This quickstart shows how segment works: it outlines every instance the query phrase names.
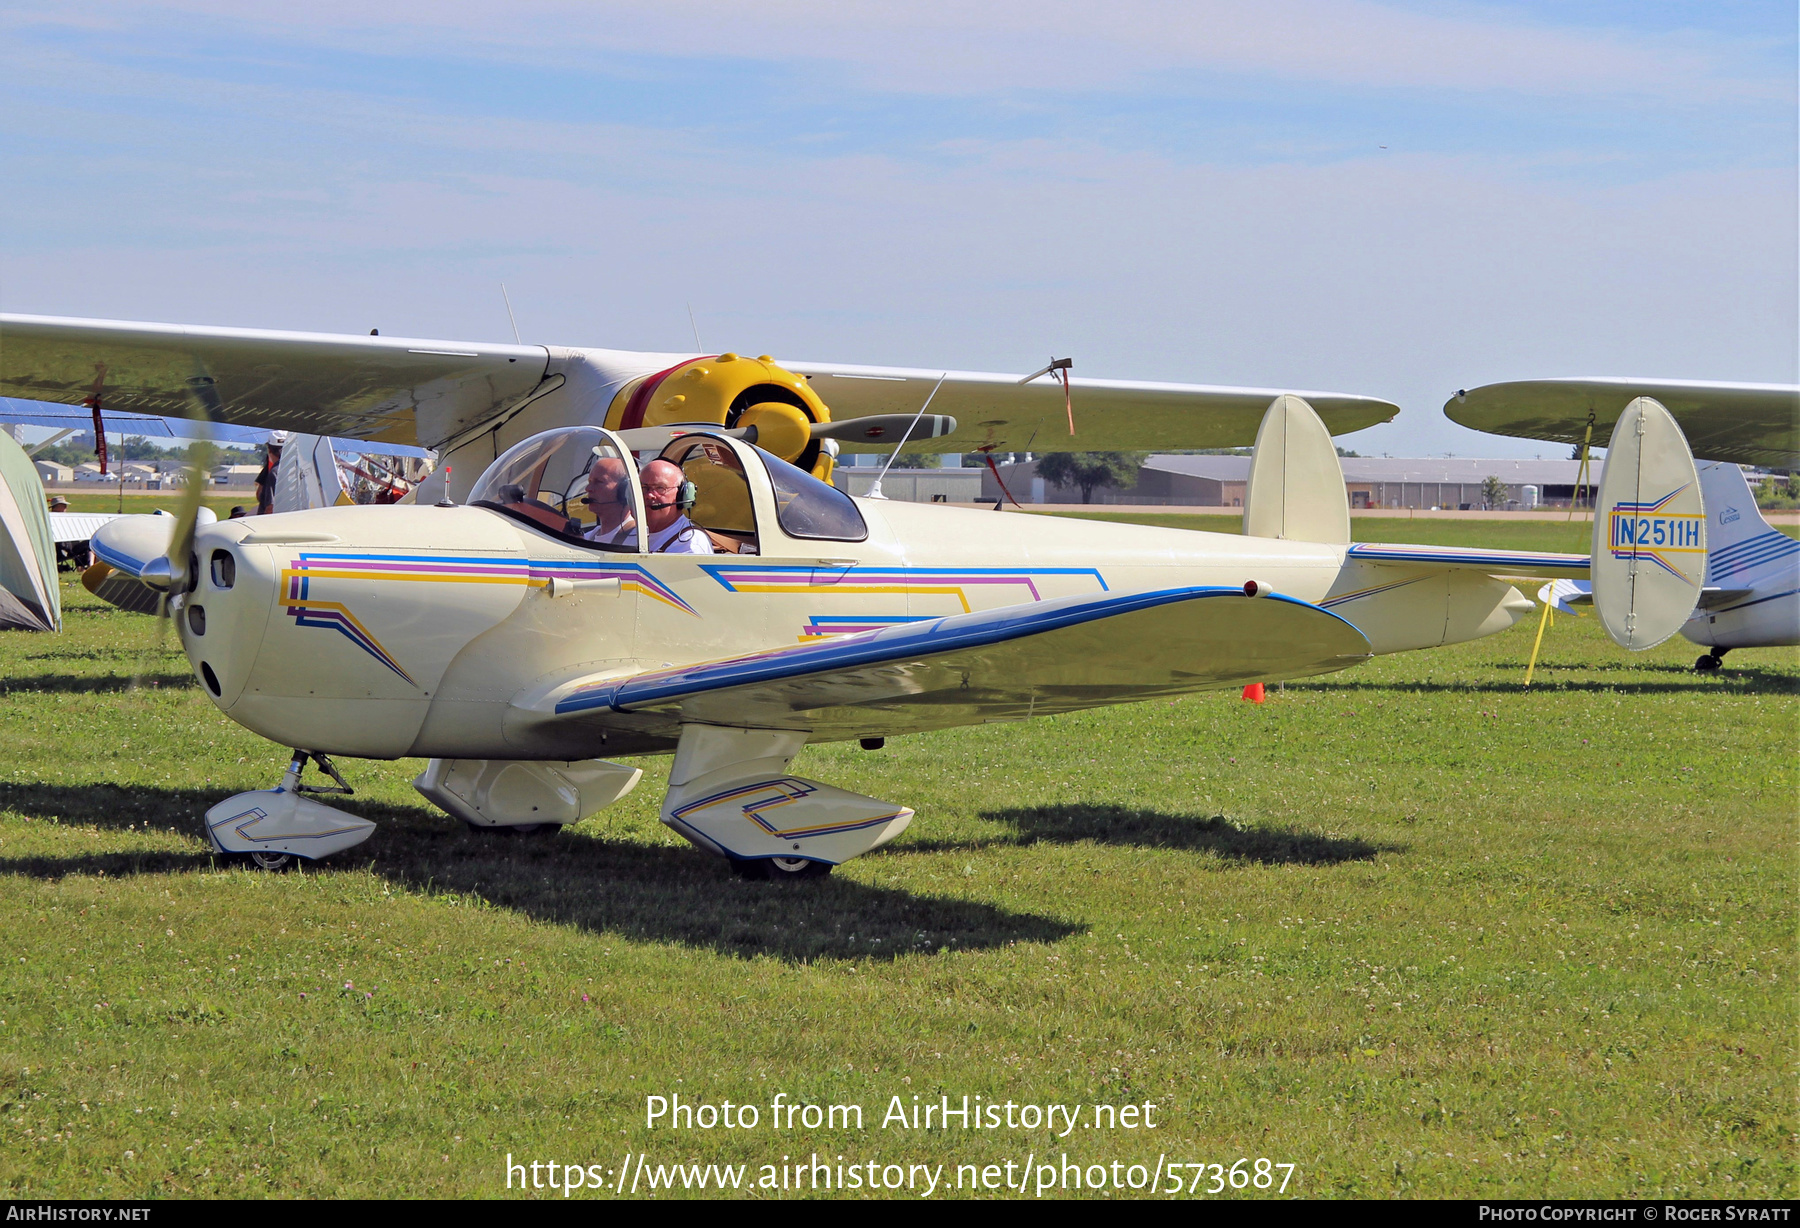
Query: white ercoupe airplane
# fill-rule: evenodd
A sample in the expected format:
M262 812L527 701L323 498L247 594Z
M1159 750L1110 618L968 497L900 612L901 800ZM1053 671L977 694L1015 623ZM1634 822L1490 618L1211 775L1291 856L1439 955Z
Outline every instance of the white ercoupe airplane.
M503 381L529 348L284 336L204 332L1 317L0 385L15 396L67 396L125 369L164 413L190 391L214 415L264 413L261 425L301 425L273 404L289 371L304 376L302 394L379 401L388 420L465 457L572 385L585 389L489 463L459 505L325 508L175 530L142 517L102 528L93 548L111 566L165 588L182 643L209 697L236 722L295 750L280 788L236 795L207 814L213 844L271 867L356 845L373 825L303 797L302 772L328 755L430 759L415 787L477 828L574 823L622 796L642 774L601 756L674 753L661 818L686 838L754 875L811 875L890 841L913 817L909 809L789 774L790 762L806 742L858 739L871 750L889 736L1324 673L1382 654L1464 641L1508 628L1533 607L1503 576L1585 577L1587 556L1351 543L1344 480L1317 401L1341 427L1391 415L1392 405L1324 394L1075 381L1080 447L1243 442L1259 413L1243 537L854 499L827 485L831 441L908 437L929 384L916 371L807 367L863 415L835 419L799 365L721 355L667 361L606 351L556 351L560 371ZM936 446L1021 448L1065 419L1065 393L1004 376L961 375L942 387L972 428L943 415L925 432ZM1670 634L1693 602L1670 617L1648 585L1630 614L1643 634ZM691 519L696 554L648 550L677 512ZM655 459L679 471L652 501L634 475ZM352 434L343 414L313 427ZM432 375L396 393L407 370Z
M1447 416L1465 426L1494 433L1572 443L1599 442L1636 398L1652 398L1666 407L1694 455L1703 459L1696 471L1706 525L1706 575L1691 617L1681 628L1682 636L1708 649L1694 664L1700 671L1718 670L1725 654L1733 648L1800 645L1800 542L1772 528L1760 513L1738 462L1800 470L1800 386L1609 378L1569 378L1500 383L1458 392L1443 408Z

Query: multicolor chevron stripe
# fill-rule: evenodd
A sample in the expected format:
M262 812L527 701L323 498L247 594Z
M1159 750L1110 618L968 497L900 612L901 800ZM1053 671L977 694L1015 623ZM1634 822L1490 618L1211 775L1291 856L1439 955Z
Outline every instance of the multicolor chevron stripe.
M971 590L1011 587L1008 604L1044 601L1037 582L1046 576L1091 576L1100 592L1110 591L1100 571L1094 568L907 568L813 565L746 566L729 564L706 564L701 568L730 593L783 594L801 593L879 595L937 594L955 597L964 613L972 611ZM908 615L810 615L797 638L801 643L938 617L934 614Z
M415 688L418 684L344 603L313 597L310 587L315 580L348 579L396 582L512 585L542 588L554 578L577 580L618 579L622 587L698 617L699 613L640 564L605 560L512 560L481 556L460 557L452 556L307 552L293 559L281 574L285 610L298 627L335 630Z
M964 613L973 610L968 590L996 586L1012 586L1023 592L1009 598L1008 604L1045 600L1036 581L1049 576L1091 576L1101 593L1109 590L1098 568L928 568L803 565L748 566L712 563L701 568L729 592L737 593L945 594L958 598Z

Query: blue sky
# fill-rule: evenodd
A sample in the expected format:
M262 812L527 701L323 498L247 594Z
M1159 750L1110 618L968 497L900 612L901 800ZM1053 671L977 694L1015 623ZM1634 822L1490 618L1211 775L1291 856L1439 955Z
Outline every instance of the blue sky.
M706 345L816 360L1028 370L1054 350L1087 375L1341 389L1398 400L1402 419L1347 441L1364 452L1532 455L1540 445L1474 436L1442 420L1439 406L1459 385L1570 373L1795 381L1797 364L1795 12L1791 3L1428 4L1277 0L1260 3L711 3L167 3L7 2L0 21L0 306L8 311L505 340L504 279L528 342L662 349L690 346L689 303Z

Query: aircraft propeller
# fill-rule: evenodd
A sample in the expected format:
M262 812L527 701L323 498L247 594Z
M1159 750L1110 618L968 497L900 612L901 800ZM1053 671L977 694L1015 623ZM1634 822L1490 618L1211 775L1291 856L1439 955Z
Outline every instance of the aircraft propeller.
M159 655L165 651L174 598L197 587L199 565L193 549L196 527L204 510L203 501L212 454L210 442L203 438L190 445L184 492L175 514L176 521L166 554L146 562L136 578L160 593L156 609L157 629L153 652ZM187 381L195 411L191 416L206 424L212 422L219 402L212 377L198 374ZM133 685L146 673L141 664Z

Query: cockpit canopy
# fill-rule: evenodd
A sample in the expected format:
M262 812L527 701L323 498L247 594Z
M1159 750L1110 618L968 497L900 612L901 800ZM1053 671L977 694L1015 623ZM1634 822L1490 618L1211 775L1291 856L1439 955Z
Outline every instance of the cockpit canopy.
M760 534L776 527L789 539L859 542L868 538L868 528L854 501L833 486L759 448L702 427L691 432L678 427L659 453L641 452L639 458L668 460L679 468L686 483L684 513L708 538L715 553L758 554L771 549ZM556 428L525 439L495 460L472 488L470 503L501 512L582 545L639 551L637 527L644 517L638 462L616 436L595 426Z
M634 462L597 427L570 427L541 432L514 446L491 464L470 493L470 502L509 514L564 537L586 542L634 548L637 518L634 497L637 475Z

